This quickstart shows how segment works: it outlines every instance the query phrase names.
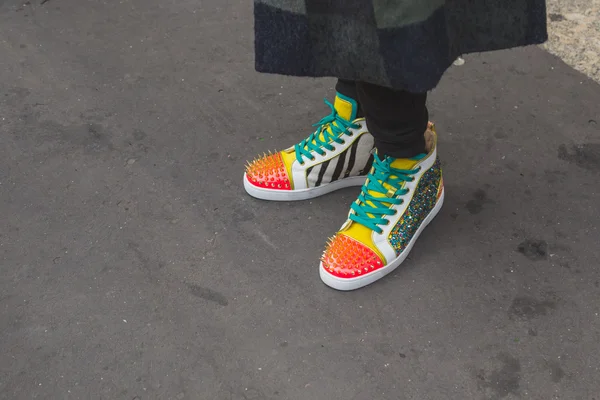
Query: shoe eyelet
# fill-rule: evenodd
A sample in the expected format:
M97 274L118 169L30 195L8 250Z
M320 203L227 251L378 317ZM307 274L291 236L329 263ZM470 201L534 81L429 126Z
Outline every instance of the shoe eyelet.
M342 140L340 144L344 144L347 142L344 140Z
M314 157L313 157L309 160L314 161L317 159Z

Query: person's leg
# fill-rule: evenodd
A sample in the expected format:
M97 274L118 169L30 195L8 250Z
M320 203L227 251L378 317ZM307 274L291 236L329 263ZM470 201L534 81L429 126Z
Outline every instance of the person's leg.
M399 91L367 83L360 82L354 85L359 102L366 118L368 129L375 139L375 144L380 157L387 156L397 158L410 158L422 153L426 153L424 134L427 128L429 116L426 106L427 93L412 93L405 91Z

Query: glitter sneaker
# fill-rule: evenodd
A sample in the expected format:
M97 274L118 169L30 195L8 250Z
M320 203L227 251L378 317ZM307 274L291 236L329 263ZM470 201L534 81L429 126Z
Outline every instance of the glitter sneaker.
M354 290L367 285L383 277L398 267L406 258L423 229L428 225L441 209L444 198L444 190L441 167L436 148L437 138L433 124L429 124L428 130L425 134L428 154L423 154L411 159L380 158L375 156L373 168L356 201L352 204L347 221L336 235L330 239L320 263L320 275L323 282L334 289L343 290Z
M331 109L331 114L315 124L316 131L291 148L272 154L265 155L248 163L244 177L244 187L247 193L259 199L281 201L303 200L317 197L345 187L363 185L373 162L374 139L368 131L364 118L357 118L357 101L338 93L333 106L329 101L324 101Z

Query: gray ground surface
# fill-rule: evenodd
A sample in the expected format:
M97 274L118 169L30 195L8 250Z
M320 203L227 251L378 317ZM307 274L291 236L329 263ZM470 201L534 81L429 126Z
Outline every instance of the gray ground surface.
M340 226L357 190L347 190L307 203L271 204L246 197L240 183L244 161L259 152L297 142L326 111L321 97L331 94L332 81L261 76L253 72L251 2L134 0L117 2L51 0L42 5L0 0L0 399L200 399L205 400L540 399L600 399L600 274L599 269L600 87L538 48L467 57L465 66L453 68L431 98L431 110L439 128L447 194L445 207L414 249L410 259L390 277L358 292L339 294L319 282L317 264L325 239Z

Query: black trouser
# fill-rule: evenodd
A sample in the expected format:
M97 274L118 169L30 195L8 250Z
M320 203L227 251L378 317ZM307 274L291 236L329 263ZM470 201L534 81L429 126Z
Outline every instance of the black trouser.
M365 117L369 131L374 137L379 156L390 156L396 158L409 158L425 152L425 143L424 134L427 128L429 116L426 106L427 93L421 93L417 94L404 91L399 91L367 83L348 81L339 79L336 86L336 90L343 95L355 99L359 105L358 115Z

